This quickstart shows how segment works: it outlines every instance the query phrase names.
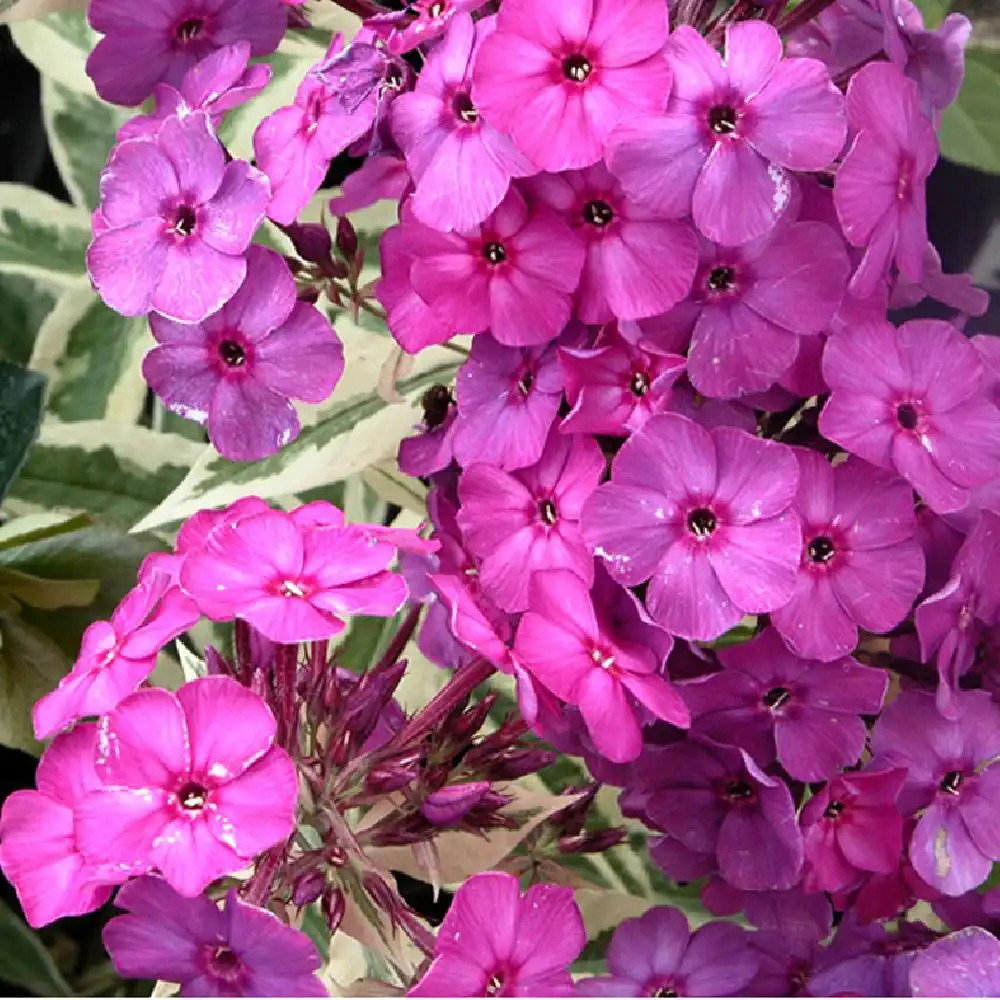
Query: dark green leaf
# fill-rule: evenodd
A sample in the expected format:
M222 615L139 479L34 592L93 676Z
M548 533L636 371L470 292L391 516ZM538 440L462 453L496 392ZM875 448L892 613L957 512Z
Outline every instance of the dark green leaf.
M39 996L72 996L72 991L39 939L4 902L0 899L0 980L20 986Z
M971 49L966 52L966 76L961 92L956 102L944 112L939 135L942 155L954 161L992 173L1000 172L1000 53L977 49Z
M55 295L41 283L25 276L14 274L0 274L0 358L22 365L29 364L38 330L55 303Z
M42 375L0 360L0 500L2 500L27 459L29 450L38 432L43 412L45 380Z

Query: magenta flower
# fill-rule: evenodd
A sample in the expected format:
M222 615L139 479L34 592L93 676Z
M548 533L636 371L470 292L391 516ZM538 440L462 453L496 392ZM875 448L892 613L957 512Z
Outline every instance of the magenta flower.
M404 53L430 42L444 34L452 22L467 13L471 13L483 6L485 0L412 0L403 10L375 16L366 22L371 25L381 21L392 23L395 29L388 39L389 50L394 53Z
M153 310L180 322L199 322L218 309L234 295L246 276L245 251L263 218L269 195L268 179L244 161L226 162L225 152L215 136L206 112L195 112L183 118L168 118L154 137L127 141L116 147L101 178L101 212L104 228L96 234L86 254L91 280L108 306L123 315L138 316Z
M684 729L690 724L690 715L684 702L660 671L664 661L645 645L611 633L608 622L601 626L587 584L567 570L544 570L533 573L529 589L529 609L521 618L513 652L528 671L546 688L573 706L578 706L597 750L611 761L621 763L636 759L642 749L642 715L637 706L647 708L654 716Z
M1000 943L994 935L980 927L968 927L936 941L915 956L909 972L909 982L913 997L986 997L1000 995Z
M759 960L747 932L735 923L713 921L703 924L692 934L683 911L671 907L657 906L649 909L642 917L625 920L616 928L606 954L609 976L585 978L578 981L577 988L582 996L633 997L665 996L712 997L743 995L744 989L757 973Z
M81 852L91 862L108 866L122 875L142 874L156 867L172 887L185 896L196 896L214 879L244 869L256 855L287 837L293 832L298 785L294 764L284 750L274 745L275 719L261 698L228 677L209 676L186 683L176 694L157 688L140 689L101 719L96 771L104 784L76 804L75 829Z
M511 178L534 174L535 168L514 146L509 137L500 132L481 117L470 96L472 69L481 45L496 27L496 19L483 19L474 24L469 14L452 17L443 42L435 48L421 71L415 90L401 96L392 104L392 134L405 156L415 189L409 203L417 220L435 229L466 231L480 224L496 209L507 193Z
M681 356L652 349L639 349L611 330L594 348L559 348L559 359L566 381L566 394L571 410L560 426L564 433L605 434L624 437L638 429L654 414L666 410L671 402L673 385L684 371L685 361Z
M407 996L454 997L501 996L573 996L575 988L567 967L576 959L586 942L586 932L571 889L545 884L534 885L521 896L517 878L504 872L487 872L473 875L459 889L437 934L435 957L426 973L410 990Z
M830 663L799 659L785 647L776 631L769 628L750 641L718 651L724 670L685 684L681 692L698 724L698 731L714 739L744 749L764 766L777 759L792 778L807 782L827 780L843 768L857 763L864 751L867 729L861 716L879 713L888 685L888 675L882 670L865 667L849 657Z
M658 0L631 0L626 6L606 0L568 0L564 3L542 6L530 0L509 0L500 9L496 31L482 47L475 65L473 99L488 121L508 134L539 170L554 172L590 166L602 158L608 136L617 124L634 116L658 112L670 88L671 73L662 53L668 30L667 12Z
M847 95L848 120L856 136L835 178L834 199L846 239L853 245L866 248L865 255L851 282L851 291L860 298L868 297L886 277L892 263L911 282L921 282L927 238L926 217L926 181L938 158L938 146L934 129L921 110L919 88L890 63L876 62L858 71L851 80ZM890 117L884 113L887 106L896 109Z
M772 611L785 603L794 591L800 544L800 524L790 508L798 482L797 462L791 449L727 427L707 430L680 414L655 415L624 444L612 463L611 481L597 489L583 508L581 526L588 546L605 560L612 577L627 587L651 580L645 601L653 618L673 635L710 641L736 625L745 614Z
M565 568L589 584L593 581L593 560L584 542L579 525L580 512L585 500L599 483L605 468L604 456L596 442L586 435L565 436L553 431L537 465L510 474L480 461L466 468L459 482L460 507L457 519L468 548L481 559L480 582L485 592L505 611L520 611L527 607L529 579L535 570Z
M167 0L154 4L136 4L128 0L91 0L88 9L88 20L93 28L104 35L88 58L86 69L103 99L115 104L138 105L149 96L160 82L179 88L188 70L220 47L239 42L249 43L249 54L257 56L274 52L283 37L287 21L286 9L281 0Z
M541 455L562 401L563 377L554 347L511 348L503 346L486 333L474 338L470 356L458 373L456 392L459 405L453 440L455 459L464 467L480 461L510 471L535 464Z
M154 314L149 325L159 346L149 352L143 362L143 376L170 410L207 425L211 441L224 457L238 461L255 461L273 454L299 434L300 424L289 397L316 404L324 401L332 392L344 371L343 347L326 318L315 306L297 301L295 282L280 254L255 244L248 252L246 279L234 296L218 311L199 324L180 324Z
M542 345L557 336L568 323L572 310L572 296L577 286L584 259L583 242L555 213L543 206L529 207L515 189L510 191L496 210L484 222L461 233L443 233L417 222L408 206L403 209L403 229L414 257L410 275L415 293L455 332L478 333L489 329L498 342L511 346Z
M823 376L833 391L819 419L820 431L828 438L879 468L897 470L918 492L930 508L941 514L962 509L969 502L969 488L995 478L1000 467L1000 412L987 398L982 364L976 350L960 332L948 323L934 320L914 320L896 329L887 322L869 322L829 338L823 361Z
M7 796L0 811L0 868L14 887L28 923L33 927L43 926L63 917L86 913L96 909L109 899L113 884L124 879L118 873L100 869L85 858L79 849L74 828L74 811L88 793L101 785L94 766L98 725L85 722L69 732L58 735L42 756L36 772L37 790L16 790Z
M761 236L774 226L792 195L786 170L817 171L827 168L842 149L846 134L844 103L825 66L817 60L802 58L782 59L782 41L775 27L752 19L727 26L724 58L691 27L682 25L673 32L666 48L675 83L664 116L624 122L612 135L606 160L630 197L653 206L670 218L692 214L697 228L712 241L734 246Z
M689 224L668 218L643 203L626 198L620 186L601 163L586 170L537 176L524 183L534 199L545 203L560 213L586 246L586 256L579 282L574 309L576 317L586 324L604 323L614 319L635 320L665 312L684 298L691 289L697 263L697 238Z
M934 888L954 897L979 886L989 876L993 862L1000 859L1000 768L993 765L1000 753L1000 709L985 691L967 691L956 695L954 719L947 719L937 711L932 694L911 690L902 692L883 712L873 732L873 767L900 766L909 769L899 803L904 812L923 810L909 844L909 856L918 875Z
M210 532L202 547L187 554L180 570L181 585L209 618L218 621L242 618L272 641L288 644L326 639L345 630L344 616L360 614L388 617L396 613L406 598L406 588L402 578L386 569L396 554L395 544L378 540L362 526L322 526L304 524L284 512L269 510L234 521L223 522Z
M924 584L924 555L916 534L912 490L896 476L879 471L854 457L835 467L816 452L798 448L799 486L793 508L800 517L803 529L801 555L795 593L785 605L772 613L772 622L792 650L804 658L830 660L849 654L857 644L859 627L874 633L887 633L908 615Z
M703 395L719 398L732 398L768 389L794 364L804 336L814 336L825 330L840 306L850 269L844 242L834 229L817 221L777 226L762 238L739 247L720 247L703 240L700 261L691 296L658 321L658 335L673 341L690 339L687 370L692 384Z
M848 773L838 776L808 800L801 814L806 864L803 887L806 891L838 893L853 889L871 872L888 875L897 872L903 845L903 818L896 804L907 772L902 768L885 771Z
M234 888L229 890L224 911L206 896L179 896L165 880L145 875L120 889L115 904L128 912L110 919L103 931L103 941L117 971L125 978L160 980L179 983L181 996L227 997L238 996L328 996L316 973L322 964L318 951L306 935L284 924L271 912L242 902Z

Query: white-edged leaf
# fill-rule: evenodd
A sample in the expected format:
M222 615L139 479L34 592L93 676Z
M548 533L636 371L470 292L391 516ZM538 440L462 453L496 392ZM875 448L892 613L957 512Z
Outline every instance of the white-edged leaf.
M37 19L20 21L10 26L13 40L22 53L36 68L42 76L55 80L81 93L96 96L96 91L85 70L86 59L100 36L89 27L83 11L65 10Z
M15 273L64 285L85 283L85 253L90 240L89 218L86 213L24 185L0 183L0 273Z
M0 300L3 304L0 314L0 358L25 366L29 366L37 335L46 317L56 303L56 294L49 283L17 274L0 274Z
M87 0L0 0L0 23L4 23L41 17L62 10L84 10Z
M410 512L426 517L426 505L427 487L419 480L406 475L400 471L394 462L384 462L366 469L362 474L362 478L375 493L388 503L394 504Z

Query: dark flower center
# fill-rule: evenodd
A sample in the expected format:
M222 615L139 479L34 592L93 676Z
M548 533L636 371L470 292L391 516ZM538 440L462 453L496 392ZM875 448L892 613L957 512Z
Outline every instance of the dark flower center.
M218 352L221 359L228 367L240 367L244 365L247 358L246 353L242 345L232 340L224 340L219 344Z
M195 782L188 782L177 792L177 799L182 808L191 812L199 812L205 807L208 796L207 788Z
M195 210L191 206L183 205L177 208L175 214L173 230L177 235L184 237L190 236L195 231L197 220Z
M530 370L526 370L518 381L517 386L522 396L527 397L532 390L534 382L534 373Z
M562 70L565 77L570 80L577 83L582 83L586 81L593 71L593 67L590 61L583 55L578 53L565 58L562 64Z
M227 945L219 945L210 949L207 958L207 965L212 975L222 980L231 982L239 978L243 972L243 965L239 957Z
M765 693L762 699L763 704L767 707L773 710L779 709L790 699L791 695L790 691L786 688L782 687L775 687Z
M420 400L424 413L424 423L428 430L441 426L446 420L452 400L450 389L443 385L435 385L426 391Z
M205 23L203 18L189 18L180 23L175 30L175 40L182 45L195 39L201 32Z
M475 124L479 119L479 111L473 103L469 94L464 92L460 92L454 97L452 106L456 116L464 122L470 124Z
M718 522L716 517L713 512L705 508L699 508L688 514L687 524L690 531L698 538L707 538L716 530Z
M539 513L543 522L551 526L555 524L558 518L558 514L557 509L554 503L551 499L545 499L539 503Z
M719 105L710 109L708 119L710 128L716 135L730 135L736 131L738 120L737 112L730 105Z
M747 782L741 779L734 779L727 783L725 787L725 794L728 799L736 801L744 801L753 797L754 794L753 789Z
M845 807L843 803L838 800L832 800L824 810L823 817L829 819L836 819L843 811Z
M649 996L656 998L675 998L679 997L679 993L671 986L661 986L653 991Z
M912 430L916 428L918 421L918 414L914 405L910 403L903 403L897 406L896 412L897 420L902 427L907 430Z
M394 63L390 63L387 67L383 76L383 88L397 91L401 89L404 82L404 75L402 69Z
M713 269L709 275L708 280L708 286L710 290L719 292L731 290L735 282L735 273L733 269L724 266Z
M504 975L501 970L492 974L489 979L486 986L486 996L496 996L500 994L504 987Z
M807 551L808 557L813 563L822 564L828 563L833 557L835 553L835 548L832 541L827 536L818 536L811 541L807 547Z
M963 775L957 770L947 772L940 784L940 790L948 794L957 795L963 781Z
M634 373L630 383L630 391L636 396L640 398L646 395L650 388L650 381L648 375L644 372L639 371Z
M610 224L614 218L614 212L610 205L603 201L599 200L594 200L585 204L583 211L583 216L586 222L598 228L603 228Z
M491 265L498 265L504 262L507 258L507 254L503 245L498 242L490 242L483 247L483 255Z
M432 3L428 9L428 13L431 18L438 18L446 11L446 3L442 0L436 0L436 2Z

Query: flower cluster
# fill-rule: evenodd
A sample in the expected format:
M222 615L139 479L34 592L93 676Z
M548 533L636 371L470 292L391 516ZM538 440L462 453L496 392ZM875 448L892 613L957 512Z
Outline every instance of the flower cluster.
M117 0L91 0L90 23L104 35L89 63L99 92L111 101L156 104L124 127L104 173L88 268L102 298L123 315L148 314L156 342L143 372L168 407L204 423L220 453L250 461L278 450L300 427L289 398L321 403L339 380L344 356L317 299L383 314L391 336L410 355L443 343L467 355L454 383L426 391L423 426L399 448L400 469L427 482L431 540L390 528L350 525L325 502L282 513L253 498L187 522L172 554L152 557L111 621L92 625L72 673L35 708L38 736L58 734L41 763L38 790L11 798L0 821L0 857L34 923L92 908L128 878L107 944L122 969L181 980L187 992L276 990L274 954L257 946L270 916L318 901L333 931L360 894L412 938L430 960L410 984L412 995L912 995L995 989L997 901L979 891L1000 856L1000 588L991 569L1000 541L1000 363L994 341L962 332L988 301L966 276L945 274L926 230L926 181L937 160L940 114L958 95L969 22L955 14L932 32L908 0L734 0L719 13L714 0L419 0L393 12L369 0L342 3L364 19L355 38L336 37L286 105L259 122L252 165L229 156L217 133L224 114L268 85L267 68L247 64L309 15L278 0L163 0L144 14ZM695 928L668 906L620 924L607 953L607 976L571 978L586 936L570 890L482 872L461 887L435 939L365 856L366 847L428 844L443 827L473 833L513 824L501 782L541 769L553 755L524 739L529 729L561 753L582 756L597 782L619 788L621 812L655 833L651 855L672 881L698 882L703 905L720 919ZM211 673L171 693L143 686L159 651L201 618L236 624L233 656L210 651ZM350 615L390 616L409 606L388 651L357 680L328 649ZM452 673L441 694L408 720L392 700L412 633L427 657ZM380 238L378 283L359 283L364 256L346 214L387 197L399 203L398 222ZM297 220L343 152L365 160L331 204L338 235ZM515 682L520 715L478 737L494 701L468 698L494 670ZM586 831L575 813L550 830L563 853L616 844L623 831ZM309 993L314 964L282 927L292 957L282 985ZM266 216L292 240L294 259L251 242ZM201 892L248 867L254 871L221 912ZM948 318L899 320L893 310L934 298ZM158 947L150 922L195 926ZM916 903L933 904L939 924L911 918ZM344 818L383 799L359 830Z

